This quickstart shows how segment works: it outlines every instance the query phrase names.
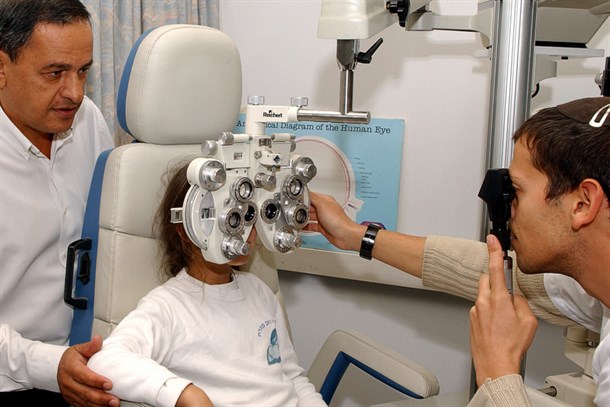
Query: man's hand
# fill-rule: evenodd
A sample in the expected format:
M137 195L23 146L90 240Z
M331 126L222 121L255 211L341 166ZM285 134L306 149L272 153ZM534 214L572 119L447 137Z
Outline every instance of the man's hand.
M87 366L87 362L90 357L101 349L102 345L102 338L99 336L94 336L90 342L75 345L67 349L64 353L61 359L58 367L57 378L62 395L67 402L76 407L87 406L107 406L118 407L121 401L116 397L107 393L112 387L112 383L106 378L91 371Z
M213 404L204 391L198 387L193 384L189 384L182 392L176 403L176 407L213 407Z
M310 223L303 229L309 231L318 232L328 239L330 243L340 249L359 251L361 242L367 227L354 222L347 216L342 208L333 197L321 194L310 192Z
M471 351L476 372L476 379L479 386L488 378L495 379L506 375L519 373L522 357L532 343L537 325L537 320L531 311L527 302L522 296L515 295L511 298L505 283L502 249L499 242L495 236L489 235L487 239L489 254L489 274L480 277L478 297L470 312L470 333Z

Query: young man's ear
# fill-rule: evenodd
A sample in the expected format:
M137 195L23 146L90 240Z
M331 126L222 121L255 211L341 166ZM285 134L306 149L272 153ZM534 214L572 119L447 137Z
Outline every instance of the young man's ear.
M575 199L572 205L572 226L573 230L577 230L594 222L597 217L603 209L603 206L606 202L605 194L599 182L591 178L587 178L581 182L576 191L574 191Z

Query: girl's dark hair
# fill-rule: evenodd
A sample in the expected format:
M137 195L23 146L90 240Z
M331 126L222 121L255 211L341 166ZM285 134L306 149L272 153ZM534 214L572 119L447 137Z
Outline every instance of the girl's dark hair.
M177 224L171 223L171 208L182 207L185 195L190 187L187 177L188 162L172 166L164 176L165 192L157 211L155 218L155 229L157 233L161 248L162 273L166 276L174 276L179 273L182 269L188 266L189 262L193 255L192 245L188 239L184 240L180 235L185 233L182 224Z
M55 24L62 25L85 21L90 22L90 14L80 0L0 0L0 51L4 52L10 57L11 61L15 62L24 46L29 42L37 24Z

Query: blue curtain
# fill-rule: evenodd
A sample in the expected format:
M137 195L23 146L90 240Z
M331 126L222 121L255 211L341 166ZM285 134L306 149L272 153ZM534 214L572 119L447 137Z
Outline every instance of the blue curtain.
M82 0L91 14L92 25L94 36L94 63L89 73L86 88L87 94L102 111L110 128L114 133L116 146L132 141L131 137L124 133L116 121L116 96L124 64L133 44L144 31L163 25L179 23L203 25L219 29L219 0Z

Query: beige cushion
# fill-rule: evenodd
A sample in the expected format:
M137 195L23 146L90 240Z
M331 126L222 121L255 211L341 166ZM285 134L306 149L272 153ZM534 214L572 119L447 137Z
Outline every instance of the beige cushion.
M138 140L156 144L199 144L204 139L219 139L223 131L231 131L237 122L241 100L241 62L235 43L225 34L212 28L195 25L176 24L159 27L146 35L137 48L132 64L127 66L128 81L122 80L121 87L127 84L124 107L126 130ZM119 116L122 110L119 98Z

